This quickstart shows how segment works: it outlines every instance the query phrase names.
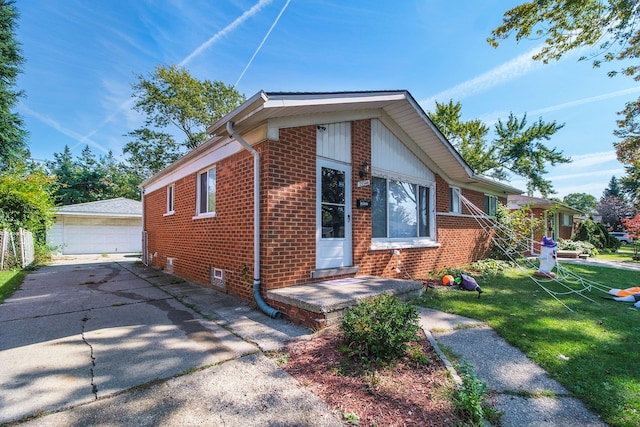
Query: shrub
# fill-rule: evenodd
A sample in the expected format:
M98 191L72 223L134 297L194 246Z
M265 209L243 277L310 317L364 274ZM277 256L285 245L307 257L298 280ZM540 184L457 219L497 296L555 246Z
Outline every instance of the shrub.
M617 250L620 246L620 242L616 239L608 234L608 232L604 225L597 223L590 219L586 219L580 223L573 237L573 241L585 241L590 243L598 249L610 249Z
M418 340L419 323L418 308L403 302L393 295L383 294L361 302L357 305L348 309L342 321L341 327L349 343L350 350L356 355L369 360L392 360L402 356L407 352L408 347L407 343Z
M598 253L598 251L594 245L586 241L579 241L559 239L558 244L557 250L578 250L587 255L592 256L596 256Z

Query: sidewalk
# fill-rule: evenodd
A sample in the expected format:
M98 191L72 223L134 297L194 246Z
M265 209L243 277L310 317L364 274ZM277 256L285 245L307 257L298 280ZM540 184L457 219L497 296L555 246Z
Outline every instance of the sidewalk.
M510 345L491 328L479 321L426 308L420 308L420 323L425 332L433 338L439 347L445 347L470 364L474 369L476 376L488 386L497 404L496 410L503 412L502 427L539 427L543 426L582 427L607 426L597 416L587 410L580 400L572 397L566 389L548 376L546 372L527 358L521 351Z

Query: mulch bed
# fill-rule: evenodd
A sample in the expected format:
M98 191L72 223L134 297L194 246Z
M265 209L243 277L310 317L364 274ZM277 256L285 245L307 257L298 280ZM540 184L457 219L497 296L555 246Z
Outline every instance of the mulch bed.
M342 332L337 326L325 329L309 340L296 342L287 348L286 364L282 367L301 383L321 398L341 416L346 424L357 419L360 426L442 426L461 425L448 396L453 383L431 345L423 334L419 342L412 344L414 351L417 345L430 360L428 364L418 363L414 357L407 356L389 366L365 370L340 349L348 344Z

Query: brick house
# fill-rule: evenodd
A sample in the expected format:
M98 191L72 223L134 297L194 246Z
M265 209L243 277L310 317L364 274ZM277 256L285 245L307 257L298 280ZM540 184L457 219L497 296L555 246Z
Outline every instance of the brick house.
M522 193L518 189L475 174L407 91L378 91L374 92L307 93L272 93L260 92L207 129L211 139L143 183L143 261L174 274L257 303L262 310L275 317L282 313L292 317L286 306L268 300L267 291L331 279L368 276L390 278L425 277L431 269L464 264L484 256L489 240L461 200L468 200L492 214L498 201L505 204L508 195Z
M532 253L539 253L539 247L535 244L541 242L545 234L555 240L561 239L570 240L575 231L576 227L579 222L579 216L584 214L580 211L556 201L543 198L512 194L508 196L507 203L507 208L511 210L526 208L530 209L532 217L542 219L543 226L538 230L532 230L531 237L534 246L531 250Z

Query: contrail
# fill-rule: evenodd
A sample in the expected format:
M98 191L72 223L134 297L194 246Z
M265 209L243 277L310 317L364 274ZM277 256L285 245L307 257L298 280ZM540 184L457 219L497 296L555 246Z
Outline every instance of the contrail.
M61 133L79 142L71 149L75 147L80 144L87 144L92 146L96 148L105 153L109 153L109 150L104 147L100 144L96 142L85 136L78 134L78 133L63 127L57 122L50 118L34 111L29 108L23 103L21 103L19 108L27 114L37 119L55 129Z
M270 28L258 47L245 67L237 80L233 86L236 87L252 63L254 59L259 52L266 41L277 24L280 18L288 6L291 0L287 0L287 1L283 7Z
M199 55L211 45L234 30L241 24L249 18L258 13L261 9L270 4L273 0L260 0L260 1L223 29L221 30L205 42L199 46L190 54L177 65L184 66L194 58Z

